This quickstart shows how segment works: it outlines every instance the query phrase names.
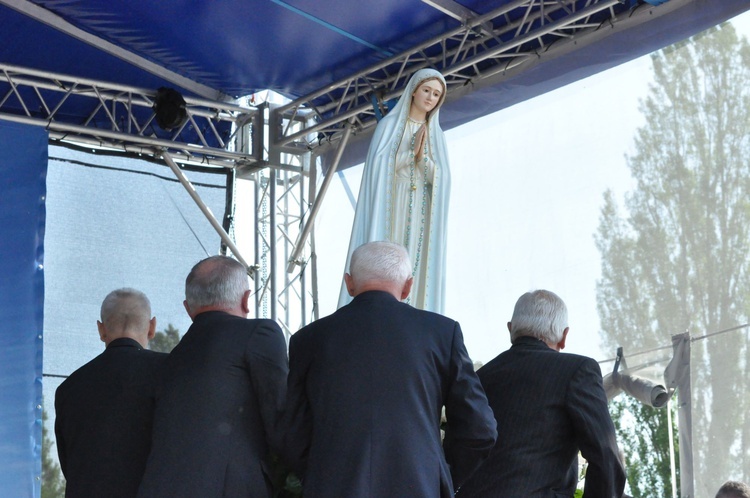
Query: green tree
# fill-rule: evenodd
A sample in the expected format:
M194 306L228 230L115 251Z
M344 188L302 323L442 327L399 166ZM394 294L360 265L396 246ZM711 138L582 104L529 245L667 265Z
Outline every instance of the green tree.
M149 348L154 351L168 353L179 343L180 339L179 331L171 323L162 331L157 331L153 339L149 341Z
M596 240L602 257L602 276L597 285L597 302L604 342L612 349L619 345L632 352L670 344L670 336L689 330L693 336L724 330L746 322L750 295L750 118L750 49L745 39L739 39L732 25L726 24L652 56L654 79L649 96L640 105L646 124L636 132L635 153L626 159L637 188L625 197L626 217L621 216L612 192L605 193ZM693 432L695 476L708 475L707 466L725 476L733 475L748 478L750 440L747 395L747 341L740 343L717 339L694 342L692 360L702 366L693 370L693 396L693 422L707 430ZM630 484L643 496L668 496L664 465L651 465L647 454L662 455L665 438L659 434L666 429L657 412L627 402L614 408L616 417L628 412L641 432L657 431L659 436L649 445L646 439L625 451L637 452L640 466ZM696 485L697 496L707 492Z
M617 432L619 445L630 450L625 456L625 463L628 481L631 485L631 495L635 498L652 498L656 496L672 496L670 455L669 448L667 409L656 409L642 404L632 397L622 394L610 403L610 410ZM677 426L673 426L673 435L676 453L678 448ZM679 484L679 458L676 454L677 473L677 481ZM673 404L672 420L676 420L676 412ZM655 490L662 491L655 495Z
M65 492L65 482L59 464L51 455L54 450L54 443L49 435L47 428L47 413L43 410L42 437L42 477L41 498L64 498Z

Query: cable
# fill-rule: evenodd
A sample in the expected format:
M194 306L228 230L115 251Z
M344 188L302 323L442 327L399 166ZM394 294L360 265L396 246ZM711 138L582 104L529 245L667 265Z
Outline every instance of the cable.
M747 323L707 334L698 337L690 338L691 343L696 341L705 339L726 333L738 330L744 328L750 327L750 323ZM671 345L667 346L663 346L630 354L626 355L629 358L662 350L668 349L672 349ZM615 357L610 359L602 360L597 363L602 364L616 361Z
M178 183L180 182L175 178L161 175L151 172L134 170L132 169L117 167L101 165L75 160L56 157L49 157L48 160L68 163L91 168L125 172L150 176L163 180ZM222 189L226 189L225 185L219 185L206 183L194 182L193 185L195 185L209 188Z

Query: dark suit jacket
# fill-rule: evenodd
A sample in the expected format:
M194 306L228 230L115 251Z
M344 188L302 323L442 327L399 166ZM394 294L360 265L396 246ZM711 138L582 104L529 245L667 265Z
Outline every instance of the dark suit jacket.
M584 493L587 498L620 498L623 492L625 476L615 438L615 430L609 414L599 366L593 359L578 355L555 352L537 339L522 336L516 340L512 347L482 367L478 373L498 423L499 438L489 457L458 493L457 498L488 497L518 498L551 497L573 497L578 476L578 450L588 462Z
M303 477L304 498L448 497L453 495L452 473L454 482L460 482L486 457L496 438L495 422L466 350L458 323L440 315L415 309L384 292L373 291L362 294L330 316L319 320L297 332L291 337L287 413L289 424L286 459ZM451 442L443 453L440 430L441 409L445 404L447 416L446 440Z
M277 428L284 402L288 368L285 339L277 324L270 320L250 320L214 311L199 314L186 334L168 357L162 383L159 387L154 424L152 449L138 497L158 498L269 497L270 493L269 451L280 444Z
M158 375L157 371L167 355L146 350L135 340L124 338L111 341L104 352L74 372L58 387L55 397L56 422L55 429L60 464L67 481L66 496L78 498L90 497L133 498L136 494L145 466L150 447L151 429L155 399L154 382Z

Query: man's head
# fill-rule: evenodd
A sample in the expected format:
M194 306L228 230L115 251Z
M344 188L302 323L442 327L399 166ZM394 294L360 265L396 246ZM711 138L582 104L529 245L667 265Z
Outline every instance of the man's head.
M243 265L234 259L223 256L212 256L201 261L194 266L186 279L184 305L191 319L204 311L222 311L245 318L249 312L248 301L250 293L247 271Z
M154 337L156 324L156 319L151 316L151 308L149 300L145 294L135 289L129 288L123 288L111 292L105 298L101 306L100 316L101 320L97 322L100 338L107 346L112 341L119 338L130 338L139 342L143 347L147 347L148 341Z
M515 342L518 337L525 336L533 337L544 342L551 348L559 351L565 347L565 342L568 331L567 317L567 308L561 298L552 292L545 290L538 290L521 295L515 306L512 318L508 325L511 336L511 342Z
M728 481L721 486L721 487L718 491L715 498L750 498L750 486L738 481Z
M404 247L394 243L382 241L366 243L357 248L352 254L349 273L345 274L345 280L348 292L352 297L366 291L377 290L388 292L401 301L406 298L410 292L413 279L411 275L411 264L409 256Z

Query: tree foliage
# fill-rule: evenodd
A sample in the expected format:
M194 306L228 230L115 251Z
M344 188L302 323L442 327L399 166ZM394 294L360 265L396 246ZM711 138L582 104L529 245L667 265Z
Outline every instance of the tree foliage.
M596 240L602 257L602 276L597 285L597 303L604 342L610 347L622 346L632 352L670 344L670 336L687 331L693 336L729 329L747 321L750 298L750 129L750 49L745 39L740 39L729 23L652 56L654 81L648 97L640 103L646 124L636 131L634 154L626 158L637 187L625 197L626 216L621 216L612 192L605 193ZM750 462L747 420L748 405L744 391L747 387L747 339L739 343L723 336L693 344L693 424L707 429L694 432L695 475L706 475L706 466L746 478ZM665 430L656 412L628 401L615 406L615 416L629 412L642 432L631 451L639 453L641 465L629 483L649 496L668 496L662 465L651 465L649 458L661 459L661 436L648 445L648 432ZM738 450L737 440L745 441Z
M162 331L157 331L153 339L149 341L149 348L154 351L168 353L179 343L180 339L179 329L176 329L171 323Z
M667 409L656 409L642 404L635 399L622 394L610 403L610 410L618 436L618 444L631 450L625 454L625 461L627 480L631 485L632 498L653 498L655 490L660 490L659 496L672 496L670 454L669 450ZM677 474L679 483L678 429L673 424L673 433ZM674 409L672 415L676 419Z

